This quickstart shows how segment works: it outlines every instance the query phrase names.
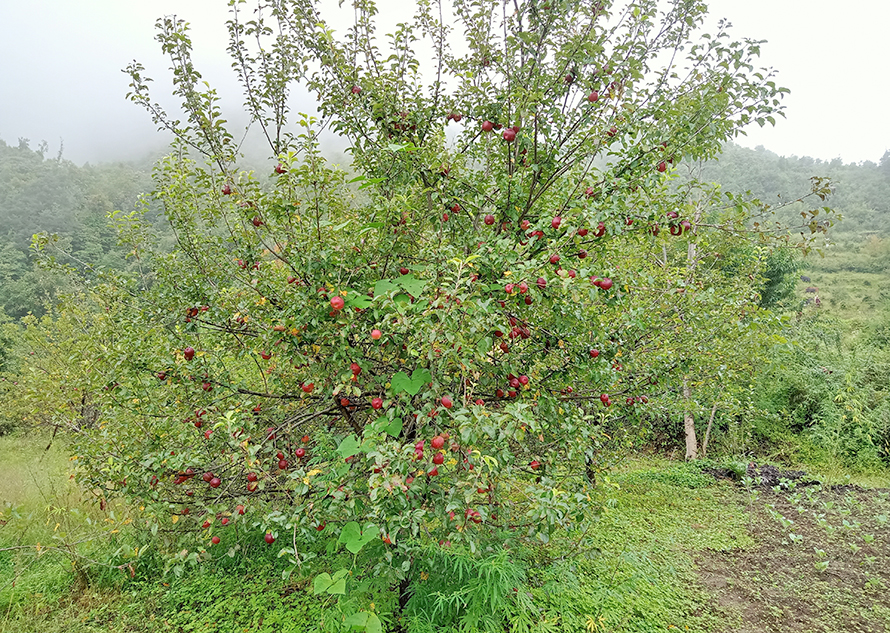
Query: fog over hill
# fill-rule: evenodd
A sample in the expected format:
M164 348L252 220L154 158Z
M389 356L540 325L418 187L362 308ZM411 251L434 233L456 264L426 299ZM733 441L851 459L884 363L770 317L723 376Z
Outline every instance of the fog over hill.
M30 139L33 147L46 140L49 154L57 154L64 144L63 156L77 163L138 159L163 148L170 139L157 131L145 112L125 99L128 79L120 70L137 58L155 80L154 97L174 113L167 62L154 39L154 22L160 16L174 14L191 23L196 65L218 90L232 123L239 123L241 92L226 57L228 8L225 0L153 0L127 5L106 0L34 0L0 5L0 22L6 26L0 46L0 85L4 86L4 99L0 100L0 139L14 146L20 137ZM884 114L884 106L890 99L890 84L872 73L873 61L882 57L883 28L890 23L890 4L865 0L850 0L842 10L825 0L751 0L742 4L733 0L710 0L706 31L713 32L720 16L733 23L733 36L769 40L762 47L762 65L780 69L779 83L792 89L786 100L788 118L774 128L752 128L737 141L748 148L762 145L782 155L807 155L829 160L838 157L846 162L877 161L890 146L890 120ZM349 9L332 0L321 0L322 11L341 32L348 25ZM314 102L307 94L296 92L293 101L294 111L312 112ZM403 18L392 2L379 2L382 18L391 23Z

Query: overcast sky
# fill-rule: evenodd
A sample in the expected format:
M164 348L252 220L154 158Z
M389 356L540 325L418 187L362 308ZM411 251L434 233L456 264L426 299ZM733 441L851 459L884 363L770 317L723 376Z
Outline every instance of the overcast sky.
M153 38L156 18L173 12L191 23L198 68L237 107L238 92L225 55L227 6L226 0L141 0L133 3L116 0L0 0L0 139L14 145L19 137L30 138L32 147L46 139L53 154L63 139L65 157L76 162L139 159L151 148L165 145L145 112L125 99L128 79L121 71L133 58L140 60L161 87L168 66ZM752 128L738 141L749 148L760 144L779 154L858 162L868 160L877 162L890 146L890 71L887 64L887 30L890 25L890 0L709 0L712 17L729 19L736 36L767 40L762 49L761 63L780 70L779 83L791 89L786 120L779 120L776 128ZM378 0L380 7L401 6L400 0ZM322 0L335 6L337 0Z

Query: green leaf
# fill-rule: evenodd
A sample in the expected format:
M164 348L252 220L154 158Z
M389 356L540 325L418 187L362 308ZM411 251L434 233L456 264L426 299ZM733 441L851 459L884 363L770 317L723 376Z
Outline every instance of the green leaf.
M328 573L321 573L314 579L313 586L313 593L316 595L323 593L329 589L334 583L331 577Z
M374 294L376 298L382 295L388 295L397 290L399 286L391 281L383 279L376 282L374 288Z
M384 429L386 433L393 437L398 437L402 430L403 426L403 422L401 418L396 418L391 421L389 425Z
M406 374L402 372L398 372L391 378L391 387L394 394L398 394L404 392L408 392L412 395L416 395L416 391L412 393L411 391L412 385L411 378Z
M427 282L416 278L411 274L401 276L398 280L399 285L407 292L414 297L419 297L421 294L423 289Z
M425 384L432 380L432 376L428 369L424 368L416 368L412 373L410 378L403 372L398 372L391 378L391 386L394 394L406 392L413 396L417 394Z
M360 295L356 294L351 297L346 303L347 306L361 309L365 309L369 307L372 303L372 299L364 295Z
M381 622L376 614L370 613L368 616L366 627L366 633L382 633L382 626Z
M353 434L345 438L340 444L337 451L343 458L347 458L357 454L359 451L361 446L359 441Z
M353 521L346 524L343 529L339 538L339 542L344 543L346 547L351 553L356 554L368 543L375 538L378 531L377 527L370 523L366 525L363 532L358 523Z
M369 613L362 611L357 613L353 613L344 620L344 624L347 626L351 626L364 627L367 625Z
M327 587L326 593L333 595L342 595L346 593L346 579L342 578L334 582L328 589Z

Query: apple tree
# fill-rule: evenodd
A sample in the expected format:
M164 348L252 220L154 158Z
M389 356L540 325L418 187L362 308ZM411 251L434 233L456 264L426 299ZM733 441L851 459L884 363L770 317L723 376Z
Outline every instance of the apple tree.
M620 2L565 0L419 2L382 36L377 27L382 14L372 0L356 0L343 27L344 12L306 0L260 0L252 11L231 0L230 51L252 130L267 142L270 160L250 171L238 151L243 135L230 130L216 93L194 67L187 24L170 17L158 21L158 40L169 57L182 117L169 116L151 96L145 68L132 63L130 97L176 138L170 152L155 168L155 192L176 242L168 249L138 211L118 219L140 274L107 274L90 292L101 334L96 367L103 371L97 423L79 432L78 463L83 481L105 495L137 499L151 527L192 558L238 531L281 543L299 563L310 540L337 538L352 552L371 547L383 566L402 574L417 546L431 541L468 549L525 538L547 543L557 529L582 527L589 519L590 488L612 445L629 435L654 386L710 360L701 350L756 309L757 262L725 256L727 246L762 236L748 224L751 206L680 175L679 165L712 157L749 122L773 122L785 91L755 65L759 42L732 40L723 28L711 36L699 35L706 7L698 0ZM326 160L321 148L333 134L348 140L351 163L343 169ZM314 98L312 114L292 113L296 94Z

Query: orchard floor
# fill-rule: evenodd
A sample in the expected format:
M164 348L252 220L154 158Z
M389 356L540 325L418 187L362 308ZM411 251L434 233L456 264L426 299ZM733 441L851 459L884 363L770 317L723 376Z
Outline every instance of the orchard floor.
M848 486L749 487L700 472L697 466L648 458L632 459L602 486L602 511L589 547L565 558L555 545L528 551L528 560L564 561L530 568L527 589L537 609L528 628L503 629L514 631L617 633L693 632L708 633L890 631L890 496L885 479L869 490ZM189 632L310 633L318 630L325 606L311 592L311 576L282 578L282 563L263 543L245 560L220 559L217 564L193 569L179 578L161 575L161 567L137 569L134 579L124 570L95 568L85 580L72 574L70 558L45 551L39 556L26 546L88 536L90 526L108 519L72 492L65 472L64 450L43 451L44 439L0 438L0 497L11 504L0 507L0 633L120 633ZM113 554L100 542L84 552L96 559ZM59 536L59 507L72 516L64 526L69 536ZM393 617L387 632L412 631ZM423 629L451 633L453 627Z
M748 529L756 545L744 549L700 551L694 558L698 576L705 590L714 596L715 604L733 622L723 629L728 633L795 632L861 632L878 633L890 631L890 496L886 490L868 490L847 486L775 492L769 489L760 492L759 499L747 499Z

